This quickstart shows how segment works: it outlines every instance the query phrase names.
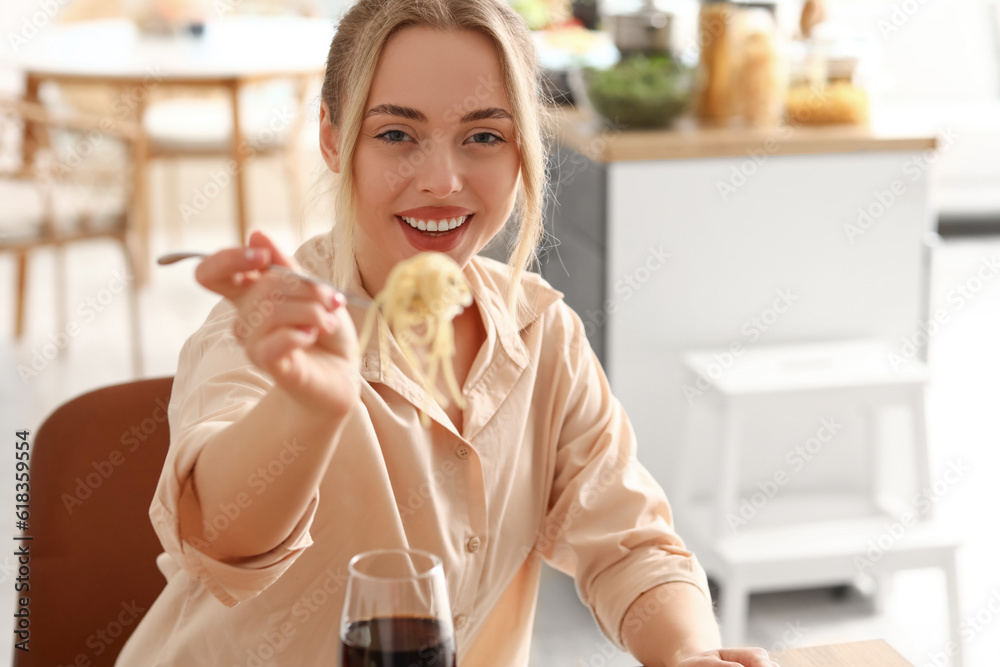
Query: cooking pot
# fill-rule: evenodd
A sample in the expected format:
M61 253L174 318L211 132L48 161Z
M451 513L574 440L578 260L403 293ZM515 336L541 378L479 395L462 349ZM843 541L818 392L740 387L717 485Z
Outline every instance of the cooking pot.
M623 55L635 52L669 52L671 48L671 39L672 15L657 9L651 0L644 0L643 6L634 12L603 15L604 29L611 33L616 46Z

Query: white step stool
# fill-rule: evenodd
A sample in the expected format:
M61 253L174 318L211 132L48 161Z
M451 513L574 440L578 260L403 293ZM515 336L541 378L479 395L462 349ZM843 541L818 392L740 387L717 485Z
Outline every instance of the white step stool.
M767 516L736 532L729 526L733 515L739 516L741 463L750 453L745 451L743 435L750 412L763 401L776 401L803 394L829 395L856 402L867 413L866 446L876 464L875 422L880 410L901 403L910 409L918 486L922 489L931 486L924 412L924 391L929 373L919 360L903 360L896 350L878 341L863 340L801 345L743 348L737 356L726 350L692 351L682 356L686 384L700 391L692 406L711 411L721 426L721 446L712 502L698 502L693 489L697 435L691 414L674 487L670 492L680 534L721 588L722 633L725 645L738 645L744 642L748 597L753 592L841 584L873 576L883 593L890 575L901 569L936 567L943 569L947 586L950 638L959 651L951 664L961 667L961 643L956 564L957 539L944 533L931 519L929 502L904 515L888 507L881 489L872 488L866 498L856 493L783 493L768 499Z

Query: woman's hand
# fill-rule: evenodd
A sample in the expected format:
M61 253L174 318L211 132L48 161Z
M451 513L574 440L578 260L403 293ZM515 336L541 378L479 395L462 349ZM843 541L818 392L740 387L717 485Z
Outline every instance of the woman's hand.
M776 665L763 648L708 648L722 645L709 594L686 582L666 582L645 592L630 606L622 623L622 637L625 647L644 665L670 667L772 667Z
M331 288L266 269L271 263L299 270L293 259L283 254L265 234L255 231L250 237L248 247L225 249L205 258L196 270L196 278L201 285L225 297L239 312L232 331L253 363L271 375L277 385L307 408L345 415L356 402L359 382L357 335L352 321L345 309L343 297Z
M726 648L707 651L686 657L677 662L677 667L777 667L778 663L771 661L766 650L759 648Z

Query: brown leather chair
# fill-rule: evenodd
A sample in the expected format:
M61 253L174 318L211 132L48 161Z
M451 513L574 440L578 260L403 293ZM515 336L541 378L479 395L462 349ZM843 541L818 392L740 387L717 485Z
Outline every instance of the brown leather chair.
M51 414L33 437L30 459L30 515L24 535L34 538L16 544L30 545L30 591L16 594L29 597L30 652L14 649L14 667L54 667L58 665L112 666L125 642L166 583L154 560L163 549L150 523L148 511L169 444L167 409L173 378L166 377L101 388L71 400Z

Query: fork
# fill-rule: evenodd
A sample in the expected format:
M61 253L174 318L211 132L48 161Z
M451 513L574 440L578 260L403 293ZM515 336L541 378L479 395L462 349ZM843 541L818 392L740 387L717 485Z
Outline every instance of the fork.
M346 293L340 288L327 281L305 273L296 271L285 266L275 264L271 264L266 268L273 271L298 278L302 281L331 288L343 296L347 302L366 308L372 305L373 301L369 298ZM191 258L206 258L209 254L198 252L176 252L163 255L157 258L157 265L170 265Z

